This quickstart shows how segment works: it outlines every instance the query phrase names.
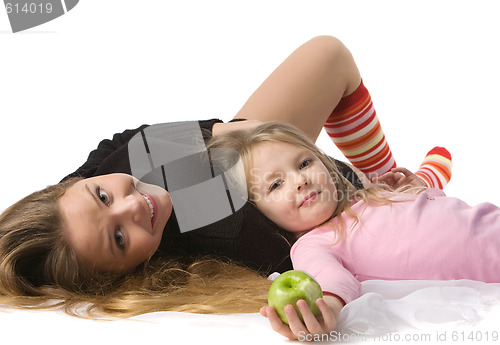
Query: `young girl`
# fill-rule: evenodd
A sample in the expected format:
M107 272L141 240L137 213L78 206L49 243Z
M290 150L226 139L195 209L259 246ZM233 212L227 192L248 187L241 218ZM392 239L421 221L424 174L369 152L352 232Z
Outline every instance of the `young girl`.
M261 314L268 317L275 330L292 339L308 334L327 333L335 329L337 316L344 305L360 296L360 282L371 279L394 280L417 279L436 280L469 279L487 282L500 282L500 235L500 209L487 202L472 208L459 199L448 197L439 189L426 189L421 181L406 169L396 168L382 178L392 185L375 184L363 190L356 190L339 173L335 165L306 137L291 126L277 123L267 123L250 132L241 132L214 139L212 146L233 148L240 154L245 170L245 179L250 200L270 219L284 229L300 236L291 249L293 268L308 272L318 281L326 297L316 302L322 314L321 322L316 320L303 300L296 303L304 318L304 325L300 322L292 305L284 308L291 325L284 325L271 307L261 308ZM234 181L243 181L243 175L234 174ZM404 180L406 186L399 188Z

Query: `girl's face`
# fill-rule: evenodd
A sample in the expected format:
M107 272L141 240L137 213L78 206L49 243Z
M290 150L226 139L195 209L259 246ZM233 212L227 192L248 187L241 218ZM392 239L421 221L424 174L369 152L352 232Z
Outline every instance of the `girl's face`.
M326 167L312 152L302 147L282 142L265 142L256 146L252 152L252 159L249 179L250 183L250 194L257 207L270 219L285 230L293 232L301 232L315 227L323 223L332 216L337 205L337 196L335 184Z
M70 187L60 199L59 204L62 214L65 233L70 244L80 258L98 270L116 272L124 272L135 267L153 255L159 246L164 228L172 212L172 202L169 194L162 188L140 182L132 176L125 174L111 174L86 179L79 181Z

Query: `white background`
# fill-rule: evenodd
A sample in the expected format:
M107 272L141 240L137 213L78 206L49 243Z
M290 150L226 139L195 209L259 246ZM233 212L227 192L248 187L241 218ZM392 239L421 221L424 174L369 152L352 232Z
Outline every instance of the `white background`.
M316 35L333 35L341 39L352 52L372 97L388 141L399 165L415 170L428 150L437 145L445 146L452 152L454 165L453 177L446 194L460 197L472 204L488 200L500 205L497 185L498 147L500 33L499 8L494 1L333 1L246 1L82 0L75 8L60 18L24 32L12 34L6 13L0 7L0 174L1 180L0 211L34 190L57 182L84 162L88 154L100 141L126 129L159 122L206 119L214 117L230 120L265 77L298 46ZM330 154L341 157L327 137L321 137L318 144Z

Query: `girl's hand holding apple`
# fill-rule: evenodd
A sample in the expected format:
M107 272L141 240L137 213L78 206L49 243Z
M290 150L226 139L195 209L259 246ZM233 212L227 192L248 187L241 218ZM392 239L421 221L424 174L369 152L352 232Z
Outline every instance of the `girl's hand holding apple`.
M304 300L297 301L297 306L303 317L305 323L302 323L297 313L292 305L285 306L285 312L288 318L289 325L282 322L275 309L268 306L262 307L260 311L260 315L267 317L271 325L272 329L289 339L308 339L307 335L312 335L311 339L315 339L315 335L319 337L324 334L327 334L335 330L337 321L338 311L336 314L326 301L330 299L335 299L338 305L338 298L331 296L326 296L322 299L318 299L316 303L322 315L317 319L311 311L307 304ZM340 304L339 312L343 305Z
M272 284L269 291L269 306L262 307L260 311L261 315L268 318L273 330L290 339L316 339L315 334L319 340L322 334L327 334L335 330L338 316L339 313L344 304L342 300L335 296L327 295L322 298L322 293L321 288L317 282L305 272L299 271L288 271L279 276Z

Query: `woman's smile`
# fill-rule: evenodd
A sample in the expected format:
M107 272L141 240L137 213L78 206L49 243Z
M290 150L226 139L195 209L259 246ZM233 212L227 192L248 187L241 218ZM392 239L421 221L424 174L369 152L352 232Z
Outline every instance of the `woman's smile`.
M155 215L159 214L158 213L158 209L156 205L156 203L153 196L145 194L140 192L140 193L144 198L148 206L148 208L150 212L151 218L151 222L152 228L154 228L155 220Z

